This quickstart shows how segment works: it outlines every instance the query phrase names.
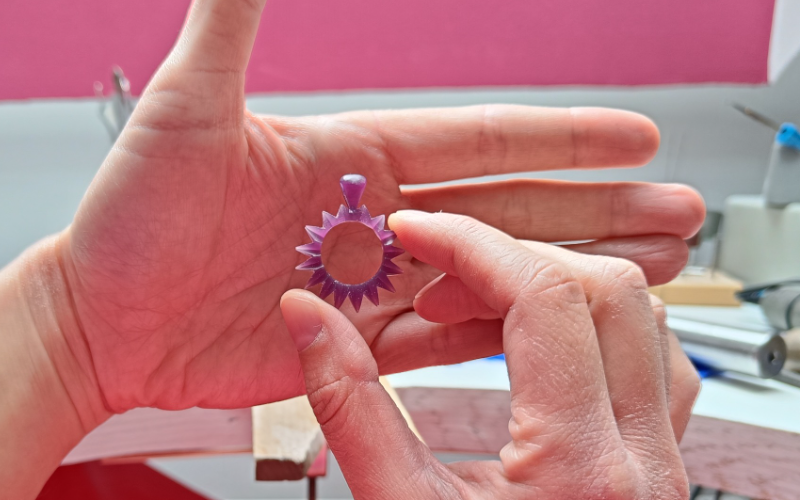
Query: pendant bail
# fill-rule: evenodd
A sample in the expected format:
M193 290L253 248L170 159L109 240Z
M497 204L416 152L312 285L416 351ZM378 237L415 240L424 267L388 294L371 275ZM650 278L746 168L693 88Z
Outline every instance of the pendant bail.
M366 179L364 176L357 174L348 174L341 177L340 184L345 201L348 207L351 211L356 210L359 208L360 201L366 186Z

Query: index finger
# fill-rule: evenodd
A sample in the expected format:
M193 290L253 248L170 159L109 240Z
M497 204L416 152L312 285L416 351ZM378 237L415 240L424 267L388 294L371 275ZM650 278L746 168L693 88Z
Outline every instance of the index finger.
M575 450L607 450L610 444L622 449L620 435L611 431L615 426L598 343L582 287L558 262L538 256L509 236L467 217L441 213L431 214L402 210L390 218L390 224L407 251L416 258L458 278L504 318L503 347L507 356L512 396L512 421L510 429L514 442L502 458L508 474L514 476L531 470L533 464L570 462L576 455Z
M602 108L551 108L516 105L484 105L454 108L356 112L341 115L346 121L373 130L378 134L381 147L391 160L396 178L402 184L432 183L471 177L518 172L576 168L628 167L645 165L657 152L660 139L658 129L652 121L638 113Z

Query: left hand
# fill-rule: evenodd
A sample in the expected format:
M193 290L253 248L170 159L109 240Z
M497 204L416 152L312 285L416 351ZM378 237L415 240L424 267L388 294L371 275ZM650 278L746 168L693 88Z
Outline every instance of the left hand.
M658 131L648 119L630 112L595 109L548 109L519 106L489 106L454 109L366 112L303 118L255 116L245 109L244 83L245 71L265 0L195 0L180 41L147 88L135 112L88 191L71 226L54 241L51 259L63 282L48 289L61 291L52 329L41 334L65 385L89 430L98 422L103 409L116 413L143 406L173 409L192 407L242 407L296 396L304 391L297 356L287 337L277 302L285 290L303 285L309 274L293 270L302 258L293 248L307 241L302 226L319 223L321 210L335 210L340 203L338 177L349 172L364 174L370 180L364 201L375 215L410 207L470 214L515 236L544 241L600 239L583 250L625 256L638 261L656 283L676 275L687 255L681 239L695 232L703 216L702 200L689 188L636 183L588 184L526 180L408 190L402 184L428 183L510 172L640 165L652 159L658 144ZM366 305L359 315L351 315L386 373L492 354L498 347L484 332L492 325L478 321L445 327L421 321L412 311L413 296L436 271L407 257L399 262L405 273L396 283L398 293L384 297L380 309Z

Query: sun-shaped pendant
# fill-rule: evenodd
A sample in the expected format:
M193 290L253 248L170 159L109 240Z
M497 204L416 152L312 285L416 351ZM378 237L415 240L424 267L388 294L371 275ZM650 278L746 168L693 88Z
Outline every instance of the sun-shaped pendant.
M333 293L335 307L340 308L348 296L356 312L359 312L364 295L375 305L379 304L378 288L382 288L391 292L395 290L388 276L402 274L401 269L391 260L405 252L392 244L396 237L395 233L385 228L385 215L372 217L365 205L358 207L366 185L366 177L356 174L348 174L341 177L340 184L346 205L341 205L336 217L327 212L322 212L323 226L307 226L305 228L313 242L295 248L309 258L295 269L314 271L306 286L307 289L321 283L322 287L319 295L323 299ZM371 279L359 284L345 284L333 278L326 269L322 261L322 251L323 241L332 228L347 222L360 223L372 230L381 242L383 250L381 265Z

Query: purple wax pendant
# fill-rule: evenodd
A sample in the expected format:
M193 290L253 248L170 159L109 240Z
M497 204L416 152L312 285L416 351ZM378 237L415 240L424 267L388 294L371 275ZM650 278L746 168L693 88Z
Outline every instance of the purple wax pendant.
M322 287L319 296L324 299L333 292L335 307L340 308L348 296L356 312L359 312L364 295L375 305L379 304L378 288L382 288L391 292L395 290L388 276L402 274L401 269L391 260L403 253L403 250L392 245L396 236L394 232L385 229L385 215L372 217L366 206L358 207L366 185L366 177L356 174L348 174L341 177L340 184L346 205L341 205L336 216L322 211L323 227L307 226L305 228L313 242L297 247L297 251L310 258L295 269L314 271L306 286L307 289L321 283ZM361 223L373 231L381 242L383 249L381 266L371 279L359 284L347 284L334 279L324 267L321 256L323 241L332 228L347 222Z

